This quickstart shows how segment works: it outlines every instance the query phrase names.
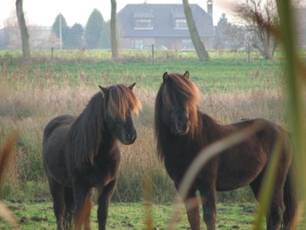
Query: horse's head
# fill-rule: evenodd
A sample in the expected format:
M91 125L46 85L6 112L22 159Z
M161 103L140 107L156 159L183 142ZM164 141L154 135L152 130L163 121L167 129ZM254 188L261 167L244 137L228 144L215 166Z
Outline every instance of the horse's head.
M182 75L173 73L169 75L166 71L163 75L163 82L159 90L156 100L155 110L156 122L161 122L163 126L167 126L172 134L179 136L189 134L194 134L195 131L198 124L198 115L197 108L200 94L198 88L190 81L189 76L189 72L187 71ZM160 124L156 124L157 127Z
M134 114L138 114L141 108L141 104L138 98L134 95L133 89L136 83L134 83L127 87L123 85L116 85L106 88L99 86L105 102L105 115L104 122L105 120L105 125L108 129L118 140L124 144L132 144L136 139L137 135L136 130L133 123L132 116Z

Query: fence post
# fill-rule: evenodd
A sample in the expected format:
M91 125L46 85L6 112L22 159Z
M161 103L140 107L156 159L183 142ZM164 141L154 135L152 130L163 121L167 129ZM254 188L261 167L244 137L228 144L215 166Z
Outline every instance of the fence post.
M152 50L151 48L152 52L152 64L156 63L155 62L155 53L154 44L152 44Z
M248 59L248 63L250 63L250 55L251 49L250 44L248 44L247 51Z
M54 49L55 48L51 47L51 59L53 59Z

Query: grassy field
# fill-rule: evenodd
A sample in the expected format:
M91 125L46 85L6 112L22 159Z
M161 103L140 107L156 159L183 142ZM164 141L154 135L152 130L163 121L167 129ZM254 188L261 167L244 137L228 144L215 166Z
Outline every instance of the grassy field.
M36 196L48 196L48 191L42 171L41 158L41 136L44 126L51 118L60 114L79 114L90 98L98 89L97 84L105 85L137 82L136 93L140 98L143 104L143 110L139 117L135 119L139 137L133 146L122 146L123 160L121 167L121 174L115 195L116 201L139 201L142 195L141 178L145 171L153 177L155 201L170 201L174 191L171 184L155 154L155 142L152 127L155 96L164 71L182 73L187 69L191 72L191 77L201 89L203 96L201 109L223 123L233 122L242 118L263 117L284 124L282 93L280 86L280 61L268 62L257 57L247 62L245 53L228 53L220 54L212 53L212 61L205 63L198 62L193 53L160 53L156 60L155 64L152 64L148 53L127 53L116 64L109 59L109 52L86 51L82 55L77 52L66 51L57 53L53 59L48 59L48 55L41 52L34 55L32 64L22 64L15 53L0 52L0 141L12 130L18 130L19 134L17 149L17 162L10 172L16 182L4 188L2 193L5 197L14 196L18 198ZM12 190L23 191L12 193ZM169 195L165 196L165 188Z
M245 53L211 53L212 61L205 63L197 62L194 53L159 52L153 65L149 53L126 52L122 58L115 63L111 61L109 52L86 51L72 51L56 52L52 60L45 52L35 53L31 64L22 64L17 53L0 51L0 144L12 130L18 130L18 139L16 151L16 161L11 165L7 175L8 179L1 188L1 197L7 200L15 200L19 203L8 203L25 229L47 229L55 224L50 203L30 202L38 200L49 201L50 197L41 162L41 147L42 131L47 122L56 115L69 113L76 115L80 113L90 98L98 89L97 84L108 85L119 83L129 84L137 81L136 92L143 104L143 111L135 121L139 139L131 146L121 146L122 160L118 182L114 195L109 226L115 229L142 229L142 207L143 193L142 182L145 174L152 179L153 201L159 205L154 205L154 215L155 225L165 229L167 217L172 207L168 205L175 195L174 187L156 156L154 135L152 127L153 123L154 102L157 89L161 82L162 75L165 71L182 73L186 70L190 70L191 78L200 87L203 97L200 108L224 124L246 118L263 117L286 126L280 77L282 73L279 69L282 61L267 62L253 54L251 61L247 62ZM254 206L247 202L254 201L248 189L244 188L237 191L219 194L219 201L230 201L232 204L219 204L219 229L249 229ZM182 229L186 229L186 220L180 225Z
M23 230L42 229L54 229L56 226L51 203L47 202L43 202L41 203L7 203L10 208L14 211L21 225ZM221 230L236 229L242 229L246 230L250 229L253 221L253 215L255 211L255 207L254 204L248 203L219 203L217 207L218 211L218 215L217 228ZM113 203L109 210L108 229L125 230L131 229L136 230L140 230L144 229L144 206L140 203ZM169 223L169 219L172 213L171 205L159 204L153 204L153 220L155 229L166 230ZM182 206L180 221L177 222L175 229L189 229L187 219L184 212L184 208ZM91 222L93 229L97 229L96 214L96 207L92 212ZM9 230L10 226L0 221L0 228Z
M164 60L159 63L152 64L147 62L129 62L127 63L123 61L115 63L110 61L90 62L84 62L80 61L76 62L58 61L60 60L33 63L31 66L27 65L9 64L3 65L1 72L9 79L14 80L27 80L35 84L39 84L42 86L47 86L52 83L60 84L64 81L73 86L78 85L84 81L88 84L102 84L107 85L125 82L137 82L139 88L149 90L156 90L160 84L162 74L166 71L183 73L186 69L190 71L192 78L200 87L205 93L226 92L230 92L252 90L259 90L275 88L279 84L280 74L278 70L279 64L274 62L268 62L259 59L249 63L242 59L227 59L229 58L220 59L220 58L208 63L201 63L193 59Z

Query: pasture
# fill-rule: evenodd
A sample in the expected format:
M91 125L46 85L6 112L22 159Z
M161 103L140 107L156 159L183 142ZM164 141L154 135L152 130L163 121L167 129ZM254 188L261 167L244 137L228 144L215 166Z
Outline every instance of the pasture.
M51 203L47 202L25 203L15 203L9 202L7 206L16 213L18 219L22 226L22 229L28 230L37 229L53 229L56 223L54 217ZM144 229L145 223L144 225L143 205L140 203L113 203L110 207L109 217L107 227L110 229L126 230L131 229L140 230ZM219 212L218 229L224 230L229 229L241 229L245 230L250 229L253 219L253 215L255 212L255 208L254 204L248 203L235 204L231 203L224 204L220 203L218 207ZM152 214L154 221L154 227L163 230L167 229L168 222L171 212L171 206L168 204L155 204L153 210ZM184 230L188 229L188 224L186 216L182 214L182 217L178 224L176 229ZM97 229L96 216L96 209L94 209L92 213L92 225L93 229ZM11 229L4 224L0 222L0 228L6 230ZM183 214L185 209L182 206L181 210Z
M1 190L1 197L9 202L9 206L15 211L24 229L54 226L54 218L52 213L48 188L42 168L41 153L42 130L47 122L54 116L67 113L78 114L84 107L92 95L98 91L98 84L105 86L117 83L129 84L137 81L136 92L143 104L143 111L135 120L138 133L138 139L133 146L121 146L122 158L118 183L113 198L113 203L110 209L109 227L116 229L142 229L143 217L142 218L143 184L144 175L152 179L152 200L156 205L153 213L155 225L164 230L175 192L172 184L156 156L154 135L152 127L153 123L154 100L164 72L182 72L189 70L191 77L201 90L203 95L201 109L222 123L233 122L245 118L263 117L286 126L284 122L284 103L282 95L280 61L276 58L274 62L264 61L254 53L249 63L246 53L211 53L211 62L201 63L197 61L194 54L189 52L181 53L164 51L157 53L153 65L149 52L145 53L131 51L123 53L123 57L115 63L110 60L110 53L106 51L76 51L72 52L58 51L51 60L48 53L40 52L35 53L32 64L21 64L17 54L12 52L0 52L0 143L13 130L18 130L18 140L16 148L16 161L12 162L7 173L8 177ZM254 201L248 188L219 195L218 225L220 229L238 228L247 230L252 221L254 205L246 202ZM186 229L187 223L184 218L180 229ZM133 213L131 217L125 217L129 213Z

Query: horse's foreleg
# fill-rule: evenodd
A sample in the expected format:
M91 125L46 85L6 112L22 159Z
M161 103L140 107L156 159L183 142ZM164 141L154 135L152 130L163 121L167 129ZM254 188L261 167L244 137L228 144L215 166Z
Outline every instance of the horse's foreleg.
M200 230L200 221L199 206L199 202L196 193L196 189L193 187L191 187L188 192L185 198L184 197L184 202L188 220L189 224L190 224L191 230ZM175 186L177 191L179 190L179 182L175 182Z
M98 188L99 192L98 205L98 210L97 214L99 227L99 230L105 230L107 217L108 213L108 209L109 201L111 197L112 193L116 183L116 180L114 180L107 184L107 185L100 188Z
M88 198L90 188L81 186L79 185L74 185L73 187L73 191L74 209L74 222L75 230L79 230L81 229L83 224L87 222L87 204L86 202Z
M196 195L195 192L193 193L188 195L188 196L184 201L187 214L188 220L190 224L191 230L200 230L200 220L199 207L199 203Z
M83 213L83 217L84 221L83 220L84 226L84 230L89 230L91 229L90 224L90 216L92 205L91 200L91 196L92 195L88 194L84 203L82 213Z
M205 224L206 222L207 228L209 230L215 230L216 220L216 193L214 189L212 188L200 188L200 192L202 201L203 211L203 217Z

